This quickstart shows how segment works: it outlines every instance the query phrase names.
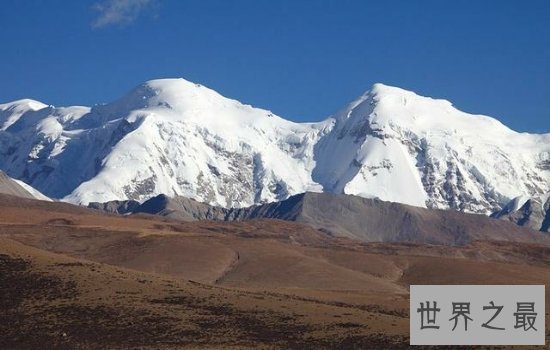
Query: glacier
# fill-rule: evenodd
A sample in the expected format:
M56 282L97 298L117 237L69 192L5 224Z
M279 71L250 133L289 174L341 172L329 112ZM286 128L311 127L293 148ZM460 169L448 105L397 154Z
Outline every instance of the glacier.
M114 102L90 107L55 107L28 99L0 104L0 168L9 175L34 187L47 196L78 204L116 200L134 200L142 202L157 195L182 196L221 207L241 207L282 200L302 192L326 192L350 194L430 208L450 209L487 214L500 210L511 200L520 196L535 197L550 192L550 134L532 134L515 132L493 118L461 112L448 101L423 97L403 89L377 84L336 114L316 123L295 123L280 117L270 111L253 107L223 96L207 87L181 79L161 79L145 82Z

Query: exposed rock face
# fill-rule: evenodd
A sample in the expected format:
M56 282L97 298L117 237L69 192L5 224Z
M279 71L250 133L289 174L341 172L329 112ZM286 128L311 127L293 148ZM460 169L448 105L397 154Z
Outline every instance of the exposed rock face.
M131 213L136 210L136 208L140 206L139 202L131 200L126 200L122 201L114 200L116 201L111 201L103 203L96 202L92 202L88 204L89 208L103 211L111 213L122 214L127 214Z
M506 205L503 209L492 214L491 217L510 221L518 225L527 227L545 232L550 232L550 196L546 195L546 196L535 198L530 198L520 197L516 198Z

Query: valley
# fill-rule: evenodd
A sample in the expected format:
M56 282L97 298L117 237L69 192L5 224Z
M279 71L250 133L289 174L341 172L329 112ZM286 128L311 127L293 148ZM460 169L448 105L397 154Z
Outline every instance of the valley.
M91 347L190 348L408 348L408 285L413 284L550 284L550 245L542 243L524 243L500 241L474 241L461 246L418 244L411 242L379 242L365 243L344 237L333 237L306 224L270 219L229 222L203 221L186 222L143 214L119 216L62 203L54 203L1 195L0 208L0 239L2 312L1 347L48 345L59 348Z

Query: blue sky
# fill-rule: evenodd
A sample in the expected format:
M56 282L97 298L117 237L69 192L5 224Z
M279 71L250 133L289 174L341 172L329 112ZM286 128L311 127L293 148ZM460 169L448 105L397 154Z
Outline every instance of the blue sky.
M471 0L453 1L249 0L1 0L0 11L0 101L4 102L24 97L31 97L53 105L90 105L112 101L145 80L167 77L181 77L210 87L225 95L259 107L267 108L286 118L298 121L318 121L334 112L378 82L410 89L420 94L449 99L463 111L492 115L517 131L550 132L550 1L477 1Z

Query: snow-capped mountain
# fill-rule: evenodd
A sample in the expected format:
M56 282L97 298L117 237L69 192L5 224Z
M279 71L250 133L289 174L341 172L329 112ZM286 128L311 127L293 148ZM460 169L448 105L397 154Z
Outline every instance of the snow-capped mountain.
M533 197L550 191L550 134L542 135L516 133L492 118L461 113L448 102L419 96L411 92L378 84L337 114L319 123L294 123L281 118L266 110L255 108L227 98L203 86L180 79L165 79L145 82L117 101L99 106L56 108L28 99L0 105L0 167L13 177L23 180L51 197L82 204L129 199L142 201L162 193L172 196L178 195L225 207L239 207L280 200L305 191L344 193L427 207L489 213L500 209L510 200L521 195Z
M381 199L432 208L453 209L489 214L492 208L499 208L513 198L520 195L536 196L548 192L550 188L550 134L540 135L514 132L495 119L485 116L468 114L455 109L450 102L423 97L402 89L376 84L373 88L333 117L333 127L330 133L316 145L316 153L321 155L313 174L316 181L322 184L325 189L332 192L352 194L366 197L374 195Z
M190 197L201 201L224 206L245 206L261 202L279 200L306 190L321 191L322 187L310 178L314 163L313 147L322 132L322 124L298 124L283 119L265 110L254 108L226 98L207 88L181 79L152 80L138 87L122 98L112 103L91 108L79 107L62 108L46 107L13 116L7 111L14 110L20 111L29 102L16 102L0 106L0 112L7 114L0 121L10 118L11 124L2 133L3 153L0 157L0 166L13 176L24 180L53 197L76 203L101 202L116 199L133 199L141 201L161 193Z

